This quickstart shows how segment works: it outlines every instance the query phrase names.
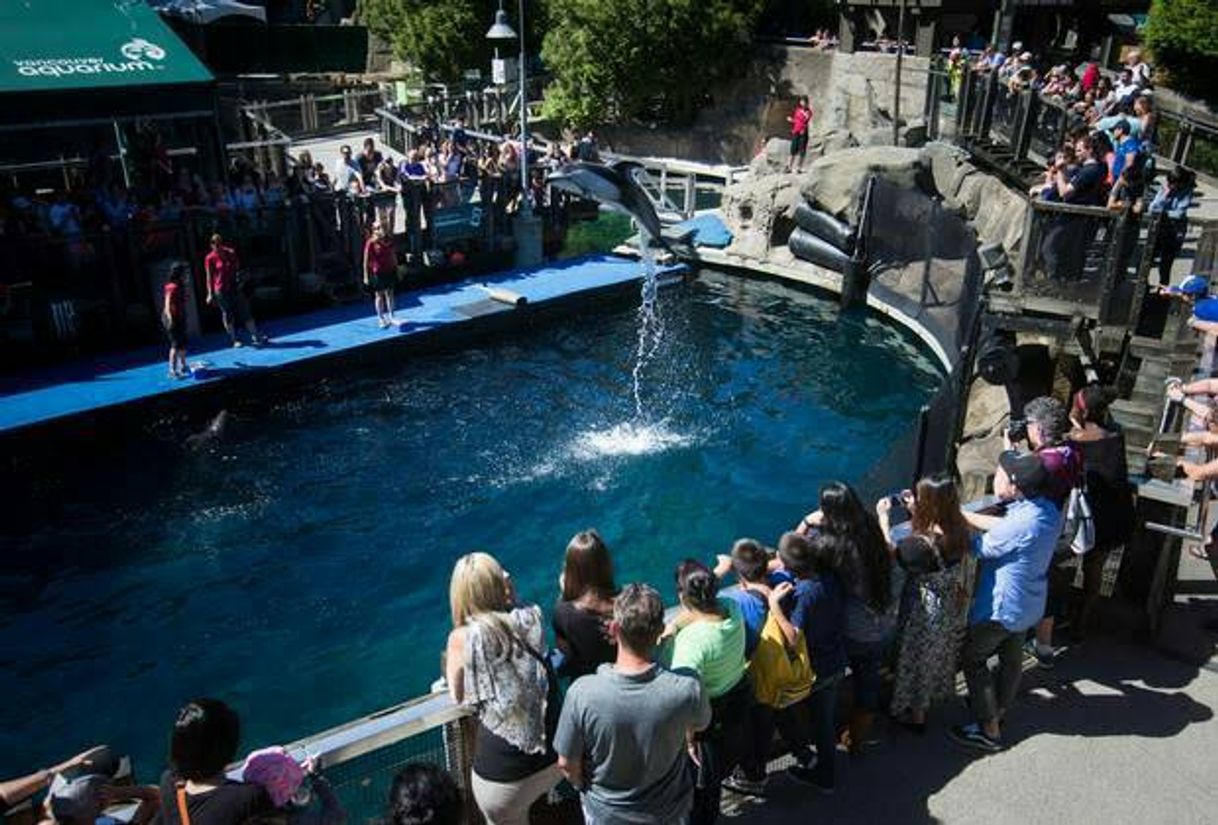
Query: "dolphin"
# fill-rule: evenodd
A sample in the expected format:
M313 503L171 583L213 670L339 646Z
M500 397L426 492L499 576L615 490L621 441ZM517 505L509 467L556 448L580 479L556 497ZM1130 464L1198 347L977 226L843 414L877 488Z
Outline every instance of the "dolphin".
M194 451L209 448L220 441L224 436L227 429L229 414L227 410L221 410L210 422L208 426L201 432L188 436L185 441L186 448Z
M672 248L661 235L662 227L651 200L642 186L641 177L646 174L644 168L636 162L624 160L606 164L583 161L565 163L548 174L546 182L555 188L589 199L593 199L617 211L631 216L652 241L672 253Z

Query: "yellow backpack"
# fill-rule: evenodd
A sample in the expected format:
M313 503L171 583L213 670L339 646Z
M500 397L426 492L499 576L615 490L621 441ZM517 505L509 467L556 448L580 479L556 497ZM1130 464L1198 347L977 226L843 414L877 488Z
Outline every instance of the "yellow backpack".
M810 693L815 677L802 630L798 631L793 650L787 646L784 634L771 611L767 616L750 664L755 697L759 703L778 709L787 707L807 697Z

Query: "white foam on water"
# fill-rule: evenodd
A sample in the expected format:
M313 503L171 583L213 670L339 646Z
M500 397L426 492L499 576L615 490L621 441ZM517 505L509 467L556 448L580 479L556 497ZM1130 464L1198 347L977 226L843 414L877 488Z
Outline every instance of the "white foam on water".
M650 424L633 421L616 425L607 429L589 431L579 435L572 446L571 455L578 460L588 460L602 457L650 455L690 445L694 439L687 435L671 431L664 423Z

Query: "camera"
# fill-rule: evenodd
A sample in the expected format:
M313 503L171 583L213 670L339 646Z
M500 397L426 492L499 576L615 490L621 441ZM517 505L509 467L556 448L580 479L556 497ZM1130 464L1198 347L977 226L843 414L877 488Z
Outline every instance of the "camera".
M1012 443L1020 441L1026 440L1027 436L1027 421L1020 419L1012 419L1008 425L1007 434L1008 438Z

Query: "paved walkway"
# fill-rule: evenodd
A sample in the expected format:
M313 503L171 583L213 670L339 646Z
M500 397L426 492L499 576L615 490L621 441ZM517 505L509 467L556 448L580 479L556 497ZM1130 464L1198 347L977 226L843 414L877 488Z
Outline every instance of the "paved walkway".
M1210 823L1218 821L1218 784L1213 780L1218 744L1218 666L1212 658L1179 660L1142 645L1097 638L1065 654L1055 670L1025 673L1020 700L1008 720L1008 750L992 756L976 756L946 739L944 727L967 719L963 701L940 709L924 736L886 727L880 731L883 743L859 759L839 755L839 790L827 798L794 783L784 775L772 776L769 801L759 804L731 795L730 819L743 825L779 823L974 823L1022 825L1148 823ZM1178 621L1198 633L1202 618L1216 615L1211 603L1175 607L1188 615ZM1206 635L1205 655L1211 658L1218 636Z

